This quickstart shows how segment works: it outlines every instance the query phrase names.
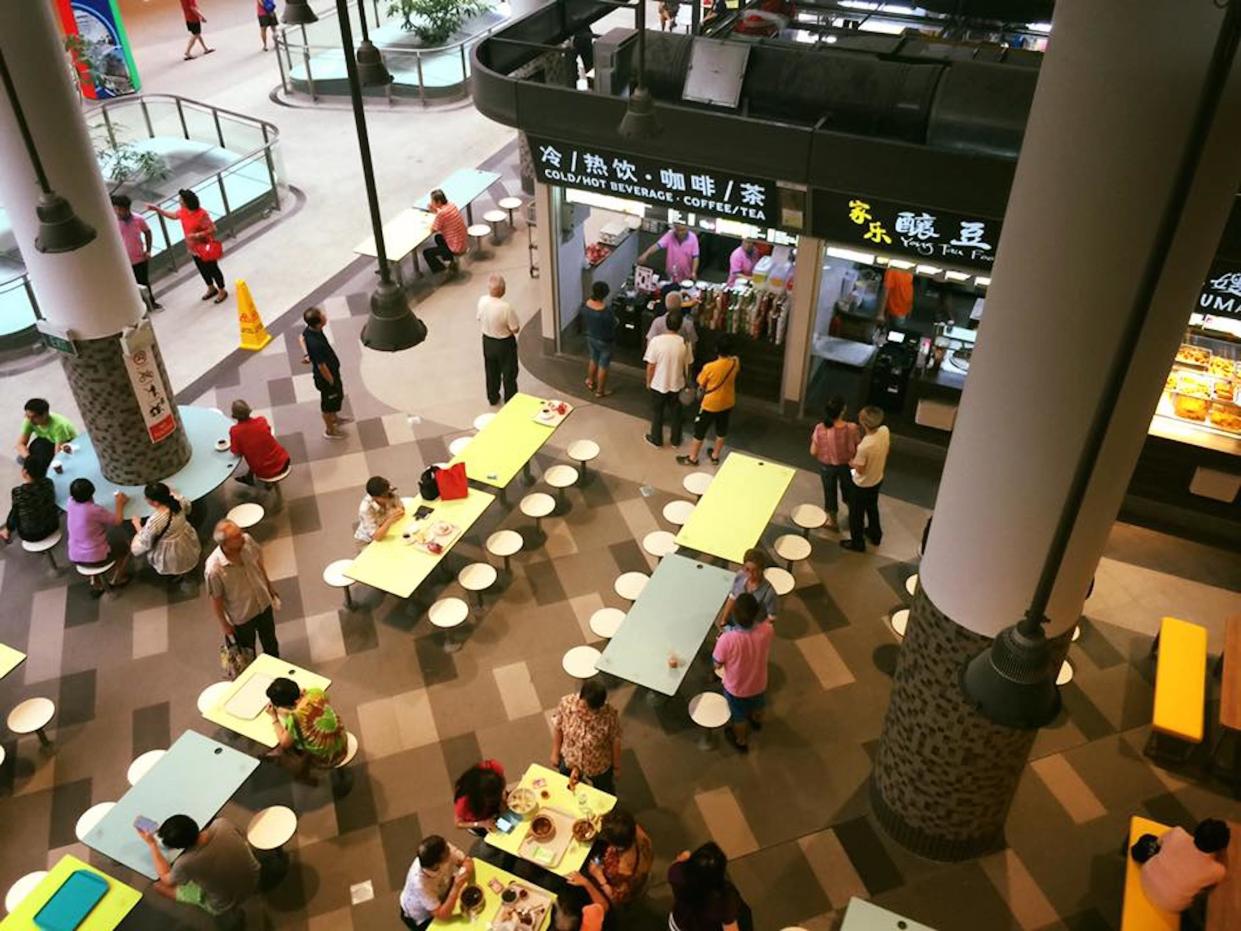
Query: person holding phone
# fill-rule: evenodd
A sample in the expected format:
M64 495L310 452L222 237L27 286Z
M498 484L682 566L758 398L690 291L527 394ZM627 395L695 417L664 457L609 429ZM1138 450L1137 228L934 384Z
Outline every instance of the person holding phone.
M404 924L414 931L425 931L435 919L448 920L454 917L461 892L474 878L474 865L472 859L439 835L428 835L419 845L416 856L408 871L399 901L399 914Z
M457 827L467 830L476 836L483 837L489 831L495 829L497 819L503 812L507 798L506 777L502 766L497 760L487 759L469 768L458 778L454 786L454 811Z
M192 817L182 814L170 816L154 831L150 819L140 818L135 821L135 830L148 846L158 877L154 890L164 897L200 908L214 916L224 915L237 908L257 890L260 868L242 832L228 820L219 817L203 830ZM171 866L160 845L166 849L182 851Z
M362 545L385 538L394 524L405 516L405 509L395 486L382 476L372 476L366 483L366 493L359 506L357 527L355 533L355 541Z

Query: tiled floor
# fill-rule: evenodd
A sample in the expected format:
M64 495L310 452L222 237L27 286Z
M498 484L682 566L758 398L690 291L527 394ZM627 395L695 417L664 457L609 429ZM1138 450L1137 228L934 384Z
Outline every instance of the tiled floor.
M574 438L593 437L604 451L540 535L515 507L523 481L488 511L451 557L453 568L485 557L480 541L500 526L520 531L526 544L468 624L465 646L451 654L424 614L436 596L464 595L456 581L428 582L408 605L363 589L352 612L319 577L326 563L354 553L350 528L365 478L380 472L410 490L424 464L445 459L446 445L486 409L472 307L490 270L504 271L523 320L535 313L523 242L513 242L439 290L418 289L432 336L418 349L388 357L360 349L364 302L345 297L371 287L372 271L357 265L325 302L354 417L347 442L325 441L290 317L273 326L277 339L261 355L227 358L183 399L223 406L242 396L271 419L296 462L284 487L285 505L255 528L285 606L278 616L283 655L333 677L333 700L362 743L348 795L294 785L277 769L262 765L225 811L239 824L268 803L291 804L300 817L289 873L250 907L251 926L342 931L399 928L394 900L419 838L433 831L466 842L451 822L451 781L480 755L500 758L514 776L549 753L548 712L574 685L559 665L567 648L595 640L586 621L600 605L624 606L611 587L620 572L651 567L639 540L660 527L663 504L684 495L670 455L637 442L643 425L618 403L601 406L584 400L535 463L536 480ZM686 710L687 697L715 684L707 662L697 660L679 696L654 706L622 682L612 690L626 733L619 794L654 838L658 860L650 894L621 917L622 929L663 928L668 895L662 873L677 852L713 837L731 854L733 876L753 906L760 931L832 928L851 895L862 895L938 929L1115 928L1123 864L1115 852L1131 812L1181 822L1238 807L1200 768L1200 756L1178 774L1155 767L1141 753L1151 706L1149 639L1162 613L1173 612L1211 626L1216 650L1223 613L1239 602L1241 557L1129 527L1116 527L1072 658L1077 676L1064 690L1065 714L1040 735L1009 819L1010 849L976 861L946 866L921 860L886 840L868 810L867 783L899 644L885 619L902 602L926 511L908 500L884 498L887 533L880 551L862 557L840 551L832 534L814 534L814 555L796 566L797 589L783 602L772 656L771 721L744 759L724 746L702 751ZM6 734L0 781L0 887L70 851L88 855L73 837L73 823L89 805L121 795L129 762L144 750L167 746L185 728L215 733L196 713L195 697L218 676L218 629L202 596L142 578L115 596L93 602L81 580L11 547L0 562L0 639L31 654L25 664L0 683L0 710L34 694L57 701L54 755ZM148 895L126 928L207 927L200 917ZM818 478L802 467L765 540L787 531L791 506L817 498ZM204 529L249 490L230 483L195 510ZM766 454L767 433L737 429L736 444ZM136 882L116 864L89 853L103 869ZM523 369L521 388L538 393L543 386ZM511 152L499 159L511 175Z

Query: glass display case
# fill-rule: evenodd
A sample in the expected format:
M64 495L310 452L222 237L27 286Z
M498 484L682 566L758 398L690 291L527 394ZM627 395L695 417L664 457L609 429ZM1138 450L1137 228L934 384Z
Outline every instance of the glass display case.
M1152 425L1152 432L1199 445L1234 452L1241 451L1241 328L1233 321L1194 314L1169 374Z

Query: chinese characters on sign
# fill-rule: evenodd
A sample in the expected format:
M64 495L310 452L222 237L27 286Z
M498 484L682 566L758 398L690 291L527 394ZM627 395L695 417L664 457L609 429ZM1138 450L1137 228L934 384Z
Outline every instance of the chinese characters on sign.
M152 443L159 443L175 432L176 426L174 406L155 360L154 352L150 346L144 346L124 355L127 372Z
M755 178L744 178L721 172L615 154L597 149L530 138L529 142L538 180L543 183L563 185L674 208L766 226L779 226L778 196L773 182Z
M844 195L826 191L815 191L813 203L813 233L825 239L889 253L901 254L925 261L937 260L949 264L988 268L993 264L1000 227L999 221L981 220L939 211L932 211L879 201L868 197Z

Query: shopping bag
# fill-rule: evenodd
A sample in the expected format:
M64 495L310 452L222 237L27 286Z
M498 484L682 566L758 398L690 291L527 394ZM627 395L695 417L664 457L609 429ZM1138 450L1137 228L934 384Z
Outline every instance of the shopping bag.
M230 637L226 637L220 649L220 661L222 674L226 680L234 680L255 660L254 650L240 646Z
M445 468L439 469L435 476L440 496L444 500L453 500L466 498L468 494L468 480L464 463L457 463Z
M437 500L440 494L436 476L440 470L438 466L430 466L423 471L419 479L418 487L421 498L425 501L430 501Z
M211 239L202 245L199 256L204 261L212 262L219 261L223 254L223 247L221 242L216 239Z

